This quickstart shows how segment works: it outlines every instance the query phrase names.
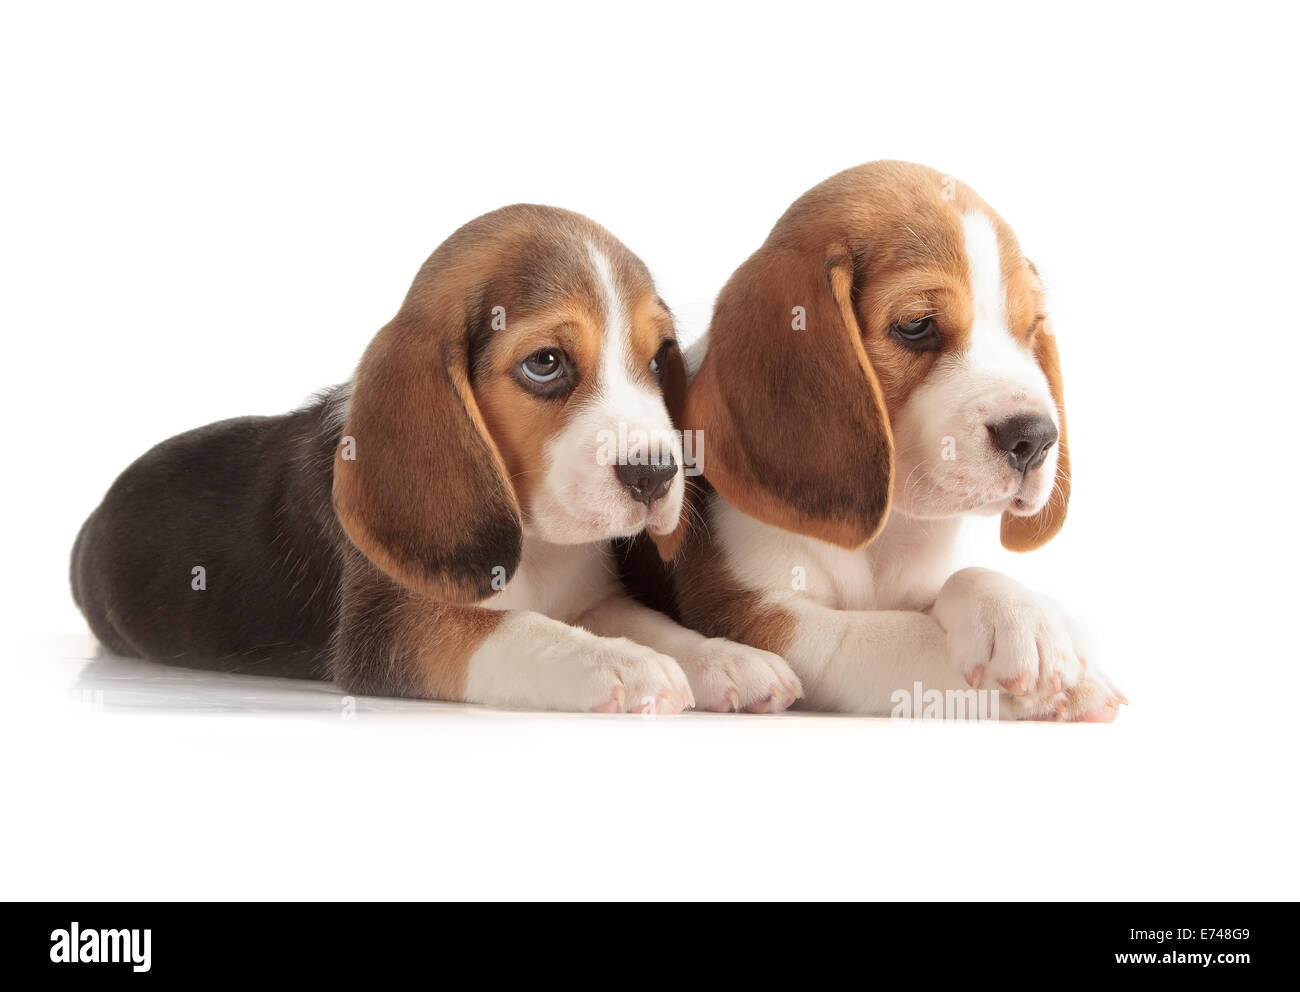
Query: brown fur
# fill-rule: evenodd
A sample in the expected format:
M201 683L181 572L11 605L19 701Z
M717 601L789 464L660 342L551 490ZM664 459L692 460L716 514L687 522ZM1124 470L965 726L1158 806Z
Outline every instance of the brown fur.
M382 599L391 643L379 653L402 658L403 694L455 699L461 695L468 659L501 620L500 613L468 605L491 595L493 578L510 577L518 566L523 528L537 481L546 469L547 443L563 429L568 414L594 395L610 314L587 248L593 244L610 261L617 284L626 292L631 331L630 363L634 373L649 378L649 363L673 329L672 316L657 296L646 267L606 231L579 215L547 208L513 207L482 218L453 235L421 269L397 318L377 336L360 363L345 435L356 439L356 460L336 455L334 493L339 517L353 542L380 570L353 563L344 580L356 600ZM569 395L549 400L525 392L513 378L520 362L545 346L563 348L573 361L578 382ZM368 642L357 654L375 653Z
M334 679L350 692L450 700L463 699L469 659L480 645L502 623L505 613L480 607L439 602L399 585L355 549L349 549L344 569L345 593L334 644Z
M1069 493L1063 398L1059 363L1043 317L1042 285L1005 222L968 187L924 166L878 161L837 174L800 197L776 224L763 246L735 272L717 299L705 358L688 392L682 427L703 430L703 467L706 478L732 505L765 522L853 549L867 544L885 523L892 492L893 454L890 422L942 352L916 353L889 335L891 325L932 315L943 330L946 348L961 348L971 323L971 291L962 246L961 215L976 208L988 214L997 231L1008 288L1008 319L1044 369L1061 412L1060 468L1051 503L1035 518L1003 517L1003 542L1014 550L1026 550L1047 541L1063 524ZM658 543L665 556L675 554L684 537L685 519L675 535ZM807 329L794 330L792 308L806 308Z
M713 636L724 637L778 654L783 653L794 631L795 618L788 610L764 601L760 594L742 587L728 572L721 549L706 528L692 527L686 533L681 554L675 559L672 578L677 613L682 624ZM697 506L704 502L709 487L697 484L691 487L690 500Z
M1045 373L1060 419L1060 433L1056 479L1048 504L1038 513L1031 517L1019 517L1004 513L1001 522L1001 542L1009 551L1024 552L1037 549L1056 535L1064 524L1070 495L1071 475L1066 429L1066 416L1063 381L1055 341L1048 322L1044 320L1042 329L1036 333L1033 344L1035 354Z
M405 585L442 601L468 603L491 594L494 568L511 575L519 562L524 517L546 444L564 425L565 411L591 393L599 360L605 301L587 253L587 242L595 244L618 270L619 282L640 288L634 307L634 360L644 369L673 326L642 263L603 229L579 215L547 208L511 207L479 219L444 242L422 268L396 318L375 337L358 368L345 435L355 440L355 459L347 459L342 445L335 459L334 501L348 537L374 562ZM525 394L511 379L511 369L544 344L568 349L579 369L579 387L562 401L549 401ZM496 307L504 308L505 329L493 329Z
M565 349L581 369L593 369L599 366L601 346L600 314L589 303L573 301L568 306L529 318L527 327L510 327L510 333L492 336L479 366L479 385L476 392L489 433L496 439L521 506L530 505L536 482L546 470L545 443L563 428L569 403L581 402L594 391L594 376L585 376L571 396L561 401L542 403L519 388L509 372L542 346L556 345Z
M521 553L522 529L546 444L594 387L608 314L587 245L592 244L609 260L633 321L630 362L643 374L673 325L642 262L602 228L580 215L548 207L517 205L481 217L456 231L423 263L397 315L372 339L350 388L335 388L295 414L216 423L160 444L125 471L83 528L73 552L73 593L99 638L114 651L171 663L238 671L333 678L347 691L453 699L463 696L468 659L504 618L502 613L473 605L494 593L493 580L514 573ZM528 395L511 377L523 359L544 346L564 347L574 359L580 386L563 400ZM204 592L191 589L191 568L204 564L209 578ZM679 355L667 373L679 395L685 383ZM494 307L505 307L505 329L494 327Z
M868 542L885 519L892 476L892 441L876 378L863 349L862 336L850 302L855 261L844 240L804 252L770 242L731 278L718 300L706 358L687 392L683 428L702 431L701 461L704 474L722 496L746 512L770 523L850 547ZM806 312L806 330L791 329L796 306ZM810 443L813 424L817 443Z

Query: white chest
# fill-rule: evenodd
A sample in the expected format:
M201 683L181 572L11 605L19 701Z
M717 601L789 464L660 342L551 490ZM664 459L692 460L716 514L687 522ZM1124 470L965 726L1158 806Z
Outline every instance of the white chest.
M608 542L598 542L570 545L551 544L526 537L519 566L501 591L479 604L490 609L534 611L569 623L616 589L618 581Z
M840 610L927 609L952 569L951 555L960 520L917 520L894 514L880 535L866 549L850 550L772 527L746 515L715 496L711 510L712 521L729 570L743 586L764 591L776 598L803 595L825 606Z

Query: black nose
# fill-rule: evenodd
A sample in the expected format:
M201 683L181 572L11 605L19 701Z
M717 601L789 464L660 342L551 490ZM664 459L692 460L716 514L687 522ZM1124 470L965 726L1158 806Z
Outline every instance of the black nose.
M656 500L666 494L678 469L677 463L670 454L665 461L653 461L647 464L620 464L614 466L615 473L628 490L632 498L648 506Z
M986 425L996 447L1006 453L1010 466L1023 473L1036 468L1045 460L1048 450L1058 439L1058 430L1048 417L1034 414L1024 414L1014 416L995 424Z

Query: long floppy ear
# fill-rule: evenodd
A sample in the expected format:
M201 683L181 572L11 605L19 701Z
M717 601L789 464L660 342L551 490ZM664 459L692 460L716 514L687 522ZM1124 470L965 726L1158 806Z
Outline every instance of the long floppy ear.
M880 387L867 355L853 305L854 260L846 245L834 245L823 254L763 248L737 271L719 296L710 328L707 353L687 392L685 428L701 431L702 450L697 452L705 478L731 504L763 522L849 548L862 547L878 533L888 513L892 488L893 442Z
M684 422L687 391L687 372L684 360L679 348L674 347L666 354L662 380L662 389L666 406L674 428L683 433L683 445L686 462L682 467L687 476L682 508L678 525L674 530L662 534L646 533L657 548L660 558L665 561L670 560L679 548L685 533L686 520L693 511L689 505L695 498L690 476L695 455L690 439L686 436Z
M498 449L488 433L469 384L468 329L464 313L451 306L433 315L406 309L374 338L357 369L344 436L335 457L333 496L336 513L349 538L378 567L409 588L444 601L464 603L482 600L515 571L522 550L521 511Z
M1058 352L1050 326L1046 321L1035 342L1034 354L1047 379L1051 393L1057 408L1060 424L1055 482L1050 498L1042 510L1030 517L1016 516L1004 512L1001 521L1001 543L1009 550L1019 552L1031 551L1043 545L1058 533L1065 521L1071 485L1071 479L1063 383Z
M674 427L679 430L683 430L688 383L685 362L679 347L675 346L668 350L664 357L664 365L661 382L661 387L667 409Z

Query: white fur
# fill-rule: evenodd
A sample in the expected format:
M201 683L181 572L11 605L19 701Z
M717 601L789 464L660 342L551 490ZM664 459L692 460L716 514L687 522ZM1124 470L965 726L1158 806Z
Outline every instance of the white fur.
M537 612L513 610L471 657L464 694L465 701L514 708L620 712L677 712L691 703L690 690L684 674L673 659L625 638L602 637Z
M1023 341L1007 323L1007 303L996 232L987 215L973 212L962 220L974 316L966 348L941 358L895 419L896 479L891 514L881 534L864 549L853 551L761 523L713 494L706 511L729 573L742 585L792 613L796 625L784 656L805 687L805 705L818 709L883 715L892 711L894 694L921 685L945 693L966 691L969 683L1001 694L1003 717L1092 718L1122 698L1104 677L1085 665L1077 630L1056 604L997 573L980 568L952 572L953 547L964 513L1000 513L1020 502L1013 512L1034 513L1045 504L1056 476L1055 447L1041 467L1022 479L992 442L987 425L1018 413L1039 412L1060 423L1046 378Z
M551 544L530 536L525 539L518 566L505 587L479 605L498 610L533 610L567 623L574 623L585 609L613 593L619 586L607 542L600 541L581 544Z
M688 706L714 710L781 710L790 705L803 691L798 679L781 658L762 650L703 635L679 626L666 616L631 600L622 594L608 543L550 545L530 537L525 542L519 566L503 590L480 605L510 613L470 657L465 692L466 701L507 707L588 711L674 713Z
M329 388L318 395L325 400L322 416L329 430L336 431L341 433L349 417L354 384L350 378L347 382Z
M684 350L683 357L688 379L693 378L705 358L708 349L709 337L707 331Z
M966 688L956 670L949 663L943 629L922 611L929 607L946 573L947 541L925 541L923 529L935 525L946 534L954 530L953 522L893 520L867 549L853 551L762 523L714 496L710 509L710 526L724 552L727 570L742 586L762 592L765 600L790 610L796 621L792 643L786 648L785 659L803 682L806 706L829 711L888 714L892 692L921 678L928 688Z
M677 524L683 498L683 473L679 471L667 494L648 508L630 498L610 462L602 459L602 432L644 437L682 465L682 449L659 391L647 376L633 377L627 305L609 261L598 248L589 245L589 257L603 297L604 327L595 394L547 446L548 469L528 510L521 561L505 587L480 605L509 614L470 657L465 688L465 700L507 707L612 712L673 713L692 705L714 710L781 710L803 692L798 679L782 659L765 651L690 631L622 594L608 539L635 534L644 527L658 533L671 531Z
M617 633L651 645L673 657L681 667L691 687L696 708L715 711L759 710L764 711L785 709L802 694L802 685L787 664L777 655L720 638L709 638L675 624L659 613L617 594L601 602L581 616L581 624L599 633Z
M644 529L663 534L676 526L684 491L684 475L680 470L665 495L648 507L634 500L615 474L614 465L607 456L610 438L644 439L649 448L671 455L680 467L683 461L681 444L659 390L648 378L633 379L631 364L631 325L626 302L607 257L595 245L588 245L593 271L602 290L605 323L595 392L585 405L575 410L564 429L548 442L546 453L548 469L536 491L526 524L528 533L551 543L575 543L630 536Z
M1058 449L1053 444L1042 464L1024 476L1011 467L990 436L988 427L1019 413L1047 415L1059 429L1059 418L1046 378L1020 334L1008 325L1006 297L996 232L986 214L975 212L962 218L974 317L965 347L943 354L923 383L914 390L893 422L896 453L894 511L919 517L940 518L965 513L997 514L1007 511L1032 516L1046 504L1055 481Z
M1117 693L1095 669L1084 673L1078 630L1054 603L996 572L969 568L950 574L950 563L961 517L924 521L896 513L868 548L852 551L768 525L742 513L714 494L708 512L729 573L745 587L761 592L765 601L786 608L795 618L794 632L783 656L804 687L804 706L828 711L886 715L892 710L894 693L921 683L928 691L961 692L971 684L997 693L1010 687L1000 712L1007 717L1078 717L1100 711Z

